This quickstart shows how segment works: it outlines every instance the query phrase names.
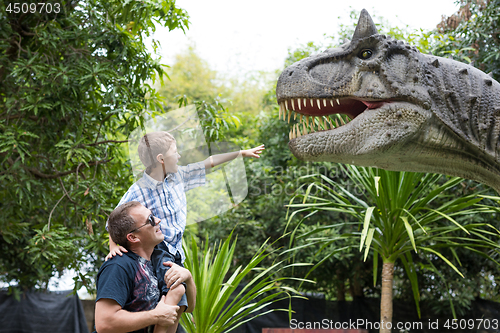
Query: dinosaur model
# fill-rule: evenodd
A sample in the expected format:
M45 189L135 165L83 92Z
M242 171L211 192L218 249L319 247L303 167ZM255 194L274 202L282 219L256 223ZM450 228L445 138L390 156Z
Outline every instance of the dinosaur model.
M289 146L292 152L297 158L308 161L328 161L365 166L373 166L389 170L440 173L471 179L490 185L500 193L500 84L488 75L469 65L449 59L420 53L416 48L404 42L379 34L368 12L363 9L351 41L335 49L330 49L297 62L285 69L278 80L276 91L280 116L292 123Z

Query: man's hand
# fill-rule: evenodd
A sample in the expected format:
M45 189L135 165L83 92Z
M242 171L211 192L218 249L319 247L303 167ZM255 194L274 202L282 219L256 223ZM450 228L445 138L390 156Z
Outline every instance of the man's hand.
M164 327L174 325L177 319L178 311L180 307L176 305L175 306L166 304L165 301L166 297L164 294L154 310L155 314L158 319L157 325Z
M117 255L122 256L123 254L123 252L128 252L124 247L116 244L111 244L110 242L110 253L106 256L105 261L106 261Z
M260 156L259 156L265 148L264 149L264 145L260 145L260 146L250 149L244 150L241 151L243 157L249 157L260 158Z
M168 288L173 289L182 283L192 279L192 276L189 270L169 261L162 264L165 266L170 266L171 268L166 272L165 277L165 282Z

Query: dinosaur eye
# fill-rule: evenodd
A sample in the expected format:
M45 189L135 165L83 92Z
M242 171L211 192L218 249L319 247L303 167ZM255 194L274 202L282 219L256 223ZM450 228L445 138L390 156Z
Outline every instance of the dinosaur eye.
M362 49L358 55L359 58L365 60L370 58L373 54L373 52L369 49Z

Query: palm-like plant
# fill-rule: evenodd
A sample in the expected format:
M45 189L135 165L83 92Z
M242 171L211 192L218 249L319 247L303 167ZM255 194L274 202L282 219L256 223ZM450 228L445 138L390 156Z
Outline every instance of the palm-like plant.
M273 252L268 251L268 247L265 242L245 267L239 266L230 277L225 279L230 267L233 262L232 258L235 250L236 240L231 244L231 234L225 241L220 243L216 250L212 250L206 242L204 249L200 251L193 237L190 248L184 248L187 254L185 266L192 274L197 290L196 306L192 314L184 313L179 324L189 333L217 333L228 332L250 320L273 311L286 311L291 312L291 308L285 309L273 309L265 311L260 311L273 302L292 297L302 297L297 291L282 284L287 278L279 277L278 272L292 265L283 266L283 261L277 262L270 266L265 268L258 265ZM248 278L244 287L238 292L238 285ZM248 280L252 270L255 274Z
M500 247L496 241L491 240L492 236L498 240L500 232L490 224L473 222L473 214L495 212L498 208L479 204L483 198L473 194L460 197L448 194L445 200L435 200L444 196L446 191L461 183L462 178L452 178L441 184L442 175L390 171L345 165L341 167L349 179L364 190L364 194L358 195L352 193L333 180L321 175L322 182L311 183L307 188L301 204L290 204L289 207L297 208L288 219L300 213L310 213L306 216L323 211L335 211L352 216L359 226L360 231L340 236L345 238L360 237L359 251L365 248L364 257L365 261L371 249L374 257L374 284L376 284L378 259L382 260L381 322L388 323L392 321L393 272L396 261L400 259L410 280L418 312L420 317L419 294L416 270L412 257L412 251L416 252L420 251L436 255L463 277L458 268L439 251L443 248L448 248L456 259L458 258L453 248L460 245L492 260L487 251L492 250L497 252ZM309 244L320 243L326 246L338 240L338 237L334 239L309 238ZM314 188L320 191L321 195L310 195ZM380 332L391 332L390 328L386 326ZM336 227L343 224L339 223L331 227ZM309 232L306 236L310 237L313 233Z

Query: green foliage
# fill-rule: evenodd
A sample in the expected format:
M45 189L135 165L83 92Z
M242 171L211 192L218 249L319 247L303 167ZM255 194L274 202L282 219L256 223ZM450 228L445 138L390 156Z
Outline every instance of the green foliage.
M347 223L341 221L336 224L320 227L296 238L307 238L306 244L312 245L321 244L324 248L345 238L353 238L360 239L358 249L365 260L373 250L373 280L376 285L378 269L378 256L385 262L393 263L400 260L410 281L418 312L420 296L416 266L412 252L423 253L425 257L438 257L454 271L463 277L457 266L460 262L455 248L465 248L498 264L491 255L499 253L500 232L490 224L476 221L476 214L497 212L498 207L480 204L481 198L477 193L461 196L455 196L451 190L463 181L459 178L452 178L441 184L442 175L388 171L347 165L342 167L347 177L362 189L361 193L348 190L340 183L321 175L317 181L309 185L304 195L298 195L293 199L302 203L293 203L288 206L295 209L289 219L302 212L308 215L300 221L306 221L310 216L327 211L340 212L351 217ZM352 226L352 222L357 223L358 229L351 232L341 232L333 237L311 237L327 228L339 229ZM451 258L442 255L444 249L449 249ZM348 246L335 251L352 248ZM325 257L332 256L328 252Z
M253 147L261 143L255 141L257 129L253 124L262 107L262 100L266 90L260 86L261 76L247 80L237 77L225 77L211 69L207 63L198 55L193 47L189 47L185 52L176 56L175 63L166 71L170 80L165 80L163 85L158 88L160 95L164 97L167 102L167 109L176 108L179 102L196 104L203 127L208 129L205 134L209 141L219 141L224 140L233 142L244 148ZM218 129L211 134L219 132L219 137L214 137L209 133L209 129Z
M476 67L487 73L491 73L496 80L500 80L500 1L496 0L480 1L462 0L460 10L455 14L450 17L441 23L442 38L439 39L434 51L435 54L442 56L449 56L460 61L471 62Z
M2 212L0 219L0 268L0 281L22 288L45 288L50 277L66 268L73 268L78 271L89 263L91 270L99 266L105 238L104 224L108 214L131 182L131 176L120 144L126 141L127 134L142 122L146 110L153 112L161 110L160 97L148 83L152 78L164 76L164 68L147 52L143 39L153 32L156 24L161 24L171 29L187 29L188 17L185 11L175 6L175 1L107 1L87 0L78 2L62 0L60 13L6 13L7 1L0 1L0 129L0 208ZM84 270L78 284L92 286Z
M269 246L265 243L257 250L247 265L243 266L238 266L230 276L226 278L233 261L233 257L236 246L236 240L231 243L231 233L226 240L215 246L216 250L212 250L207 243L199 248L194 238L191 239L191 247L183 246L187 254L185 266L192 274L197 290L196 306L192 314L183 314L180 323L188 333L217 333L228 332L257 317L278 310L274 309L258 313L265 307L279 300L288 298L297 293L294 289L286 287L282 284L285 278L276 278L277 273L283 268L282 262L277 262L265 267L261 263L270 254L265 252ZM255 272L255 276L249 277L250 272ZM244 284L242 290L238 289L240 284ZM283 311L290 311L290 309L279 309Z

